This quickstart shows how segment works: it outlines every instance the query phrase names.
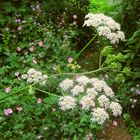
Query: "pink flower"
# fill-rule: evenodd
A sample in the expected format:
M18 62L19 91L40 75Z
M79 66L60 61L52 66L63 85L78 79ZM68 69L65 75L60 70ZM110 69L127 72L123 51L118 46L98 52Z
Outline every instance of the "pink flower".
M70 63L74 60L72 59L74 58L70 57L66 60Z
M17 47L17 51L20 52L21 50L21 48L19 47Z
M11 88L12 87L7 87L5 90L6 93L10 92Z
M40 98L38 98L37 101L37 103L42 103L43 100Z
M117 126L118 124L118 122L114 120L113 122L113 126Z
M33 46L29 48L30 52L33 52L35 48L34 46Z
M15 75L16 76L18 77L19 76L19 72L16 72Z
M76 75L75 78L79 78L80 76L81 75Z
M17 111L21 112L23 109L22 107L18 106L16 108Z
M4 109L4 115L9 115L13 113L13 110L10 108L6 109Z
M77 15L73 15L73 19L76 20L77 19Z
M35 64L39 63L34 59L33 62Z
M108 74L105 74L104 77L107 78L109 77Z
M21 31L22 30L22 26L18 26L17 29L17 30Z
M42 46L43 44L42 40L41 42L40 40L38 43L39 46Z

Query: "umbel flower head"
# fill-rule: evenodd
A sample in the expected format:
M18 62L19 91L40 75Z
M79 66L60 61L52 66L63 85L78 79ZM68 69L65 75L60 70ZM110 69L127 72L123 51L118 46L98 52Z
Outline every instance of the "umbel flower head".
M85 18L84 25L82 26L89 26L94 27L97 31L99 35L99 36L103 36L107 38L110 42L111 44L115 44L120 42L118 41L123 41L125 40L125 36L123 32L121 31L120 24L116 22L110 17L107 16L103 14L96 14L90 13L86 15Z
M47 80L46 80L48 76L47 75L43 75L42 72L36 70L32 68L28 70L27 74L25 74L21 75L21 78L28 81L26 82L29 83L38 83L39 81L43 81L38 84L45 86L43 85L46 85Z
M68 79L68 78L62 81L59 85L59 87L65 95L66 96L62 96L59 100L59 105L61 110L65 111L69 110L73 110L77 108L81 109L81 111L90 111L91 113L91 120L92 122L96 122L101 125L108 119L109 119L110 114L111 115L116 117L121 115L122 111L122 107L121 106L118 102L113 91L107 84L105 81L97 79L98 78L89 78L86 76L82 76L72 79Z

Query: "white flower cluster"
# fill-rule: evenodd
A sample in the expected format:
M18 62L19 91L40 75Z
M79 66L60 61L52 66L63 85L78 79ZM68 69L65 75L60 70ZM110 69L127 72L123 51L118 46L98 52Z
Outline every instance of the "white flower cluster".
M110 109L113 113L113 114L115 117L121 115L122 111L122 109L121 105L117 102L112 102L109 107Z
M97 122L97 123L102 125L108 118L109 120L109 115L108 114L105 110L104 108L100 108L98 107L94 109L92 113L92 116L91 121L93 122Z
M100 106L106 109L110 108L109 107L109 103L110 105L109 97L108 99L105 95L101 95L98 99L98 102Z
M73 80L66 79L62 82L61 82L59 86L61 86L59 87L65 91L72 87L73 85Z
M59 103L60 109L64 111L67 110L73 109L77 107L80 107L82 110L91 111L92 116L91 119L92 122L96 122L99 124L103 124L109 117L110 113L114 116L120 116L122 112L122 108L118 101L115 97L114 93L110 87L109 87L105 81L97 79L98 78L89 78L85 76L80 76L80 77L72 79L66 79L62 81L59 85L59 86L65 95L66 96L61 97L59 101Z
M84 76L81 76L77 78L76 81L81 85L86 86L89 82L90 81L88 77Z
M122 111L122 108L115 98L114 92L112 90L106 83L106 82L102 80L98 80L97 78L91 78L91 79L85 76L81 76L73 80L67 79L61 82L59 86L63 91L68 92L68 95L70 96L65 96L61 98L59 104L61 109L63 110L74 109L72 108L76 107L76 102L78 103L79 101L79 104L83 110L88 110L92 109L92 116L91 120L100 123L98 124L102 124L106 121L105 120L109 118L109 114L106 112L110 109L115 117L121 115ZM78 98L78 99L76 98L77 96ZM68 100L69 98L69 102Z
M106 16L103 14L96 14L90 13L85 16L85 21L83 26L91 26L95 28L96 28L97 32L98 32L99 36L104 36L108 39L109 39L112 44L120 43L119 42L119 40L123 41L125 40L125 36L123 32L120 29L120 24L115 22L111 17Z
M75 85L71 91L72 95L75 96L79 94L79 93L83 93L84 91L84 86L82 85L76 85L76 87Z
M79 102L81 104L82 108L82 109L87 110L91 109L90 108L90 107L94 107L95 105L95 103L93 99L91 98L89 97L91 96L85 96L87 95L83 96Z
M76 105L76 99L70 96L63 96L65 97L61 97L59 100L59 103L61 110L66 110L74 108Z
M28 70L27 74L25 74L21 75L21 78L25 80L26 78L28 84L29 83L39 83L37 82L42 81L38 84L45 86L47 81L46 79L49 77L47 75L43 75L42 72L36 70L32 68Z

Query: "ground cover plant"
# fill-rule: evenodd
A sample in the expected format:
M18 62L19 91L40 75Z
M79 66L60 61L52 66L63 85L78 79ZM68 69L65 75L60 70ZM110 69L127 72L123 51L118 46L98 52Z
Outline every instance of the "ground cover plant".
M126 21L125 17L129 12L135 14L139 17L137 13L139 1L135 0L133 6L131 2L123 1L110 1L103 0L99 2L92 0L63 0L59 1L51 0L32 1L28 0L22 1L10 0L12 1L0 1L1 8L0 13L0 24L2 28L0 28L0 76L0 120L1 124L0 129L0 139L5 140L11 140L15 139L24 140L45 139L54 140L91 140L108 139L100 134L107 135L105 129L108 127L118 129L122 124L127 133L130 133L134 140L138 140L140 138L139 134L140 130L139 112L140 97L139 66L139 23L135 17L132 21L129 17ZM94 53L96 49L98 57L93 57L89 63L96 63L96 67L91 67L89 72L86 65L79 65L83 62L88 62L87 58ZM131 32L127 27L129 19L135 26ZM120 11L121 15L116 14ZM110 139L115 137L108 136ZM88 49L89 53L85 54Z

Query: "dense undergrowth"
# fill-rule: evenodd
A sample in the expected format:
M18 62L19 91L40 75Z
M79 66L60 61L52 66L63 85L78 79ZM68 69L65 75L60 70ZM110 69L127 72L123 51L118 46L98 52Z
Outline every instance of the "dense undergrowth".
M21 139L24 140L42 139L79 140L93 140L97 138L97 132L102 132L104 125L111 122L116 119L121 118L134 140L140 140L140 123L139 119L140 89L140 69L139 65L140 53L140 20L139 8L140 4L139 0L121 0L123 1L103 0L99 1L95 0L47 0L33 1L27 0L23 1L9 0L4 0L0 2L0 68L0 121L0 139L5 140ZM93 99L91 95L85 98L85 93L90 93L97 95ZM112 94L101 96L103 92ZM111 109L112 103L116 108L116 110ZM89 78L81 77L86 74ZM62 84L63 78L67 80ZM119 103L120 105L113 104L112 102ZM67 101L64 97L69 96ZM123 31L125 35L125 42L124 40ZM106 26L104 31L102 26ZM108 24L108 19L111 24ZM114 116L111 116L111 111ZM116 120L116 125L119 123Z

